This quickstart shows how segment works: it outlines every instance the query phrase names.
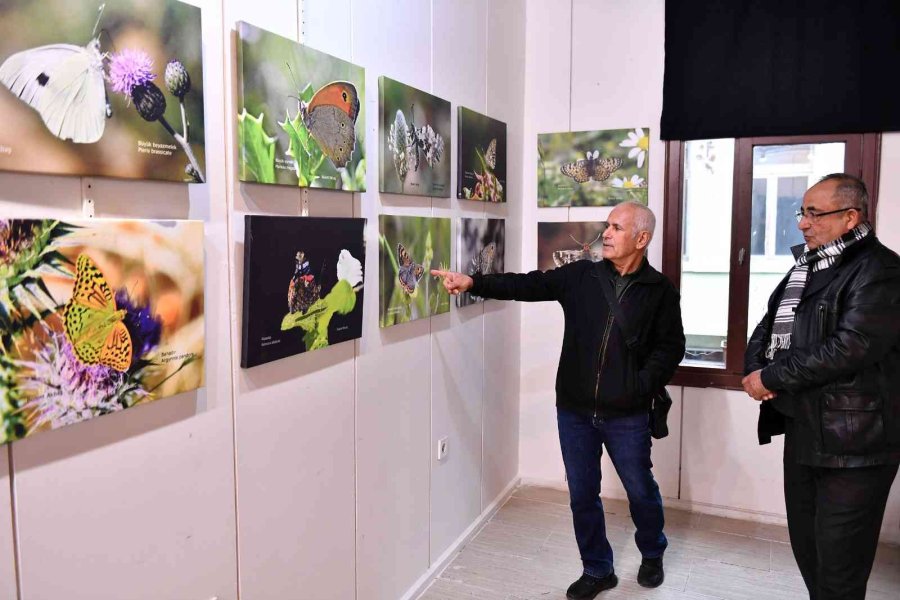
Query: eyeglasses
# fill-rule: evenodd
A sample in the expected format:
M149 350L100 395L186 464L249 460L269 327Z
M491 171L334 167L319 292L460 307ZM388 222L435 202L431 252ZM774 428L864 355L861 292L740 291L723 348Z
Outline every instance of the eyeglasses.
M859 210L854 207L848 207L824 212L819 212L812 209L806 209L800 208L794 215L799 223L805 216L810 222L817 222L821 217L842 212L849 210Z

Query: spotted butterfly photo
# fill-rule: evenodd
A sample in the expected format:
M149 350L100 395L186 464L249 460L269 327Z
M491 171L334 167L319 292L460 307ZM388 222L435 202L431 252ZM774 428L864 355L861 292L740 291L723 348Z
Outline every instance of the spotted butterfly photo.
M612 206L627 201L648 202L648 181L649 163L648 159L650 132L648 128L640 128L552 133L538 135L538 207L576 206Z
M457 222L458 242L457 264L453 270L471 275L504 273L505 269L505 219L499 219L459 218ZM461 307L481 302L485 299L465 292L456 296L457 306Z
M205 127L200 8L175 0L3 0L0 4L0 134L0 170L199 183L205 182Z
M448 312L450 304L449 296L439 279L429 274L431 269L451 269L451 234L450 219L443 218L379 215L379 323L382 328L442 313Z
M0 221L0 399L0 443L12 441L201 387L204 382L204 237L202 221L110 220L69 221L12 219Z
M461 106L458 110L457 122L459 139L457 169L457 198L490 202L506 202L507 127L505 123Z
M365 70L361 67L298 42L243 22L238 22L237 77L238 174L240 181L350 191L365 191L366 155Z
M605 221L594 222L538 222L537 268L543 271L550 270L580 260L588 260L595 262L602 260L602 242L601 237L607 226Z
M243 309L241 367L248 368L362 337L366 219L244 215Z
M380 162L379 191L400 194L439 197L450 197L450 160L451 144L450 127L451 115L449 102L420 90L383 76L379 80L379 132Z

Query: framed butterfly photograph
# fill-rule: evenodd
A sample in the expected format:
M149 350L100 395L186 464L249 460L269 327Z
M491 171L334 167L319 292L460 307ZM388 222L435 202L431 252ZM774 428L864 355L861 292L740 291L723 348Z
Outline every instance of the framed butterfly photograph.
M602 246L601 237L607 226L605 221L598 222L538 222L537 269L544 271L550 270L578 260L589 260L596 262L602 260Z
M470 275L503 273L505 269L505 219L459 218L457 222L458 245L456 271ZM466 292L456 296L456 302L458 307L466 306L484 301L484 299Z
M202 221L162 221L106 220L69 221L13 219L0 222L0 444L133 407L200 387L204 384L204 230Z
M246 368L361 337L362 332L366 218L324 218L245 215L242 342L241 367Z
M575 206L612 206L627 201L648 202L648 176L649 128L607 130L538 134L538 207Z
M450 153L451 149L451 107L450 102L383 76L379 80L380 111L379 128L380 165L379 188L380 192L435 197L450 197L451 191Z
M0 170L52 174L158 180L197 183L205 181L205 132L200 8L174 0L3 0L0 4L0 134Z
M506 202L507 124L461 106L458 109L458 120L457 198L490 202Z
M365 192L366 159L365 154L365 70L361 67L244 22L238 22L237 115L239 152L238 175L240 181Z
M451 264L451 232L450 219L443 218L379 215L379 325L383 328L437 314L449 312L450 299L439 278L430 274L431 269L448 269Z

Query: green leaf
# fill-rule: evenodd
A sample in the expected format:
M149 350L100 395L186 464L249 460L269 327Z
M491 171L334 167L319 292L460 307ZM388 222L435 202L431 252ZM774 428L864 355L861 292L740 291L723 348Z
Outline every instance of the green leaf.
M299 187L310 187L326 157L315 140L310 134L305 125L299 112L292 120L287 112L284 122L278 123L288 135L290 143L288 153L295 160Z
M248 114L245 107L238 117L239 125L239 136L242 179L247 179L247 170L260 183L275 183L275 172L274 163L276 138L268 136L265 131L263 125L264 114L260 113L258 118Z
M329 345L328 334L328 327L334 314L348 314L353 311L356 305L356 292L346 280L339 280L326 296L318 300L310 307L306 313L289 313L283 318L281 326L282 331L300 327L304 332L304 341L307 351L322 348Z

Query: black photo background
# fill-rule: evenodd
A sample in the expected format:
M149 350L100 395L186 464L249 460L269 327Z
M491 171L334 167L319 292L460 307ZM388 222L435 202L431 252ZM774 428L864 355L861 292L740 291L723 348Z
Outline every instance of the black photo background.
M247 215L245 219L244 287L241 366L247 368L296 354L361 337L365 254L364 233L366 219L263 216Z

